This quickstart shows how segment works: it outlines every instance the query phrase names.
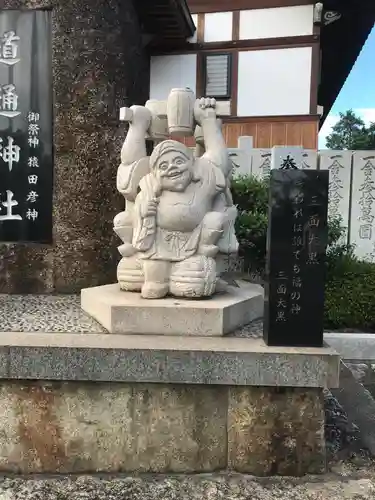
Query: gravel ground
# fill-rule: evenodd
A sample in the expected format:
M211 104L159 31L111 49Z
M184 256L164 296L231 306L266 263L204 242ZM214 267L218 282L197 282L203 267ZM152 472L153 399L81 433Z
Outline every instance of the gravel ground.
M105 333L106 329L84 312L80 307L80 295L14 295L0 294L0 331L5 332L35 332L58 333ZM258 320L234 332L233 336L253 338L258 338L262 336L263 330L263 320Z
M375 467L373 463L363 462L359 464L340 464L335 471L324 476L306 477L301 479L283 478L259 478L238 474L210 474L183 476L174 476L108 477L81 476L74 478L63 477L59 478L39 478L33 479L9 478L0 482L0 500L222 500L342 500L346 499L359 500L373 500L375 496Z
M79 295L14 295L0 294L0 331L17 332L76 333L101 333L106 331L101 325L81 310Z
M101 333L107 332L99 323L82 311L80 304L80 295L16 295L0 294L0 331L17 332L80 333ZM263 320L258 320L234 332L231 336L253 338L258 338L262 336L263 332ZM363 333L356 330L351 330L345 329L341 333ZM338 332L333 330L327 330L327 332Z

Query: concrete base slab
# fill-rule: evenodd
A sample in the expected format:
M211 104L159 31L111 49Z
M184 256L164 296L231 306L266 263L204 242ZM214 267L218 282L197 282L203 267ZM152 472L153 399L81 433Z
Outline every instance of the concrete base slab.
M219 294L209 299L201 300L186 300L170 297L158 300L146 300L141 298L140 294L121 291L118 284L113 284L81 290L81 306L84 311L94 318L111 333L145 335L169 335L192 336L222 336L263 316L264 293L262 286L242 282L239 288L229 287L229 293Z
M12 332L0 334L0 379L15 379L153 383L253 386L295 387L306 388L338 387L340 357L330 348L298 348L274 346L266 346L263 339L226 337L192 337L96 334L44 333L32 333Z
M375 362L375 334L363 333L325 333L324 338L325 342L338 352L345 361L368 361Z

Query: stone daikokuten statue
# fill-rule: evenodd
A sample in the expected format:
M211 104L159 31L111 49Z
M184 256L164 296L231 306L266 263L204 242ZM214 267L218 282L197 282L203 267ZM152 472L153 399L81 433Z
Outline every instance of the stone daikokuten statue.
M196 298L212 296L217 288L223 257L237 252L238 246L234 231L234 223L237 213L230 191L232 164L228 154L220 123L216 115L216 103L214 99L201 98L192 105L195 123L201 127L204 143L200 140L196 150L202 149L200 157L195 157L192 149L174 140L164 140L155 146L151 156L147 158L145 138L153 120L151 110L142 106L132 106L130 110L129 129L121 153L121 164L118 169L117 187L126 199L126 209L114 218L114 230L124 243L118 248L122 258L118 266L117 275L120 288L125 291L140 292L145 299L155 299L164 297L168 294L179 297Z

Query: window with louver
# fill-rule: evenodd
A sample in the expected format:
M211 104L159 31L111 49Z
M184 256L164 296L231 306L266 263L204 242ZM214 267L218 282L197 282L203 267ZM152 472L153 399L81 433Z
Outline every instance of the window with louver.
M213 55L205 55L205 96L220 99L229 99L231 93L230 88L231 80L230 76L231 56L230 54L217 54Z

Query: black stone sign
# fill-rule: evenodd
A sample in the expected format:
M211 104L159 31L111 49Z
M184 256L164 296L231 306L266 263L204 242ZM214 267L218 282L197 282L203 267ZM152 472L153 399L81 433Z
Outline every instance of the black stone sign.
M0 210L0 242L31 242L50 243L52 239L52 188L53 184L52 89L51 16L51 11L33 10L26 11L8 10L0 10Z
M328 235L327 217L329 172L312 170L275 170L271 170L270 185L269 220L267 243L267 251L265 301L264 340L268 345L321 347L323 342L324 287L325 283L325 260Z

